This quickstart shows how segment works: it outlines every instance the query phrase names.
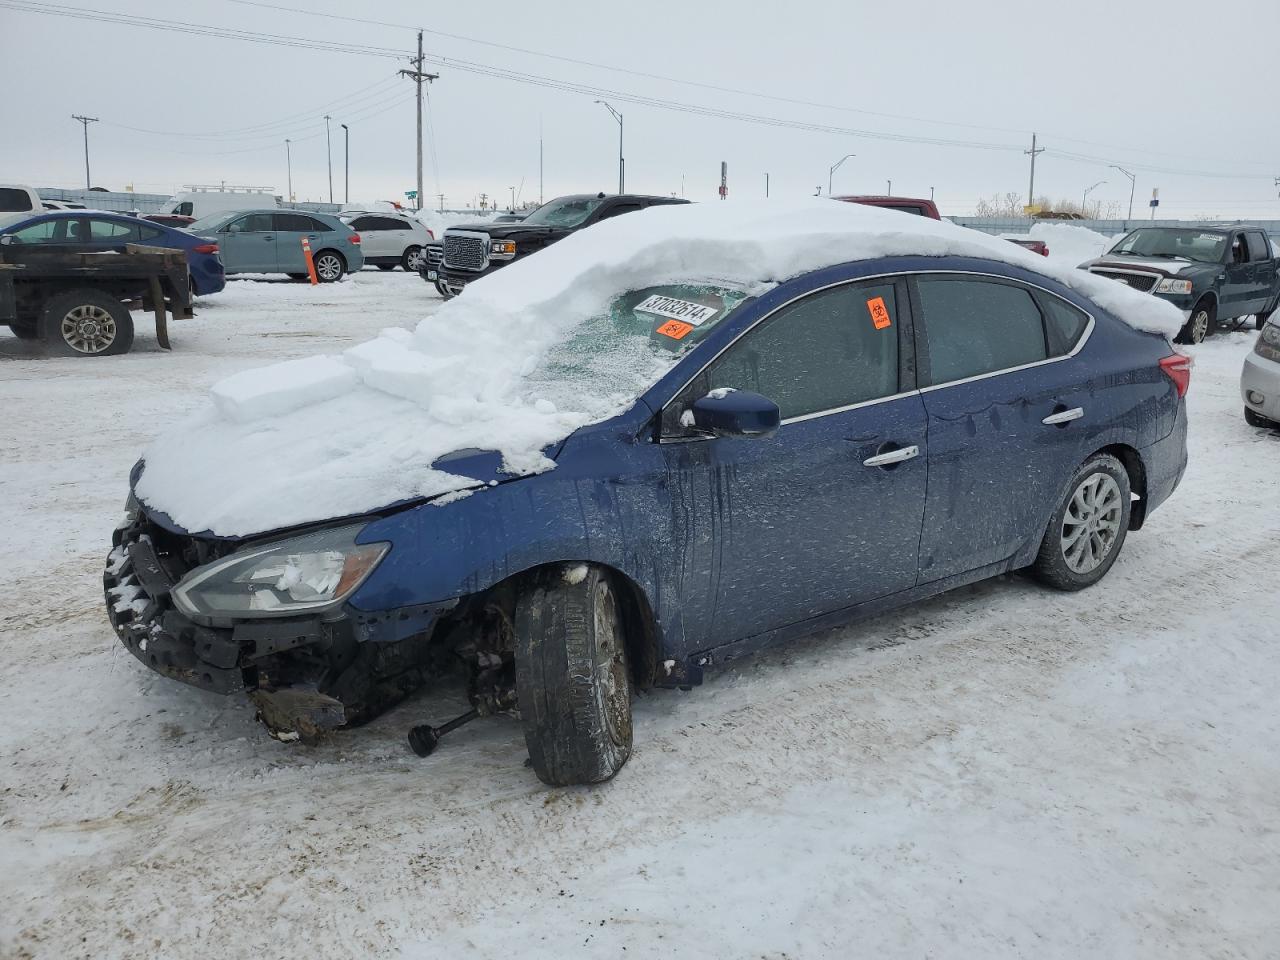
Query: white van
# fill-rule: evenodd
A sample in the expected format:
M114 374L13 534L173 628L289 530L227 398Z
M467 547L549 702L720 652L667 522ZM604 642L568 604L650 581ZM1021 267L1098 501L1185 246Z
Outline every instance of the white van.
M14 185L0 185L0 213L32 213L43 212L45 207L36 191L29 187Z
M227 189L192 186L187 190L176 194L170 201L168 213L200 219L215 213L243 210L258 210L279 207L279 200L267 190L249 188L239 189Z

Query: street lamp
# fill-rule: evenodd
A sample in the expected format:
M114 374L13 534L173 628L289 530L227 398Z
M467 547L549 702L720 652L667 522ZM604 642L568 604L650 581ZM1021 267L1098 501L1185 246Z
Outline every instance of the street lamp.
M610 104L602 100L595 100L596 104L604 105L606 108L619 124L619 186L618 191L622 195L625 191L625 162L623 154L623 115L612 107Z
M328 166L329 202L333 203L332 165L331 148L330 125L331 115L325 115L324 118L326 122L326 147Z
M832 193L832 180L834 172L846 161L856 156L855 154L850 154L843 157L829 168L828 195L830 197Z
M1087 197L1092 191L1098 187L1107 183L1105 180L1096 183L1085 190L1082 199L1081 212L1082 216L1086 214Z
M1123 168L1116 165L1109 165L1114 169L1118 170L1130 180L1131 188L1128 214L1128 218L1132 219L1132 211L1134 194L1134 190L1136 183L1136 176Z
M286 146L287 168L288 196L289 202L293 203L293 196L291 174L291 140L286 138L285 141Z
M349 203L349 129L347 124L344 123L340 125L344 131L344 203Z

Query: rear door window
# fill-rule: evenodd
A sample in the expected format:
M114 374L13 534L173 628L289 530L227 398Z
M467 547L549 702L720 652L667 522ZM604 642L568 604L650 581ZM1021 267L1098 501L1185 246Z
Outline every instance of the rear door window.
M314 233L330 229L315 218L300 214L274 214L275 230L285 232Z
M113 242L118 243L137 242L139 238L139 230L137 224L126 224L103 220L95 219L89 221L89 238L95 242Z
M230 222L227 227L227 231L233 233L242 233L246 232L261 233L274 232L273 215L269 213L255 213L243 216Z
M923 385L938 385L1022 366L1047 359L1049 352L1044 321L1033 297L1027 289L1010 284L970 278L920 276L916 280L924 327L927 356Z
M1260 232L1251 232L1246 234L1249 250L1250 260L1255 262L1270 259L1272 255L1268 240L1265 235Z
M1039 298L1045 321L1046 334L1050 356L1062 356L1070 353L1078 343L1088 325L1089 317L1084 312L1056 296L1045 294Z

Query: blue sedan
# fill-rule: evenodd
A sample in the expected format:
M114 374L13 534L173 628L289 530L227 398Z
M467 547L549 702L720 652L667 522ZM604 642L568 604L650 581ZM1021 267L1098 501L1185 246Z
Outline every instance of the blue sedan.
M1112 569L1126 541L1177 488L1186 467L1188 358L1052 277L993 255L986 259L955 255L878 258L811 270L759 289L708 280L622 290L529 375L535 396L572 382L617 383L624 363L648 365L665 350L672 362L614 416L579 428L543 451L555 468L517 477L494 450L469 449L433 461L435 469L472 480L472 491L238 538L184 529L148 497L181 505L189 439L135 467L128 516L116 535L106 574L108 614L124 646L159 673L216 692L248 691L271 732L289 741L364 719L400 699L412 686L460 661L471 668L472 716L518 711L534 770L548 784L599 782L614 776L632 752L631 689L697 685L708 665L1019 569L1058 590L1087 589ZM409 736L415 751L430 753L442 730L419 726ZM170 487L146 487L151 469Z
M67 210L34 215L9 215L0 220L0 236L12 236L12 243L68 246L86 250L121 250L129 243L183 250L187 258L193 291L197 296L220 292L225 287L225 275L217 244L183 231L128 215L82 210Z

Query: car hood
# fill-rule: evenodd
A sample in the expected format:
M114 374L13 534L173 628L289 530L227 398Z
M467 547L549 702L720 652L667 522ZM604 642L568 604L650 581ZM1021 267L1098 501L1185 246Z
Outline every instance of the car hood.
M433 496L403 498L379 507L362 511L358 514L328 518L325 523L338 523L364 516L384 516L422 504L456 495L459 491L473 490L525 478L526 474L514 472L506 468L502 454L496 450L462 449L437 458L431 465L432 469L447 473L462 480L454 491ZM139 459L130 472L129 484L131 496L152 522L175 534L234 543L287 533L299 527L314 527L314 522L284 526L274 526L232 535L220 534L208 529L192 530L185 527L164 510L149 501L145 494L139 492L139 485L146 472L146 459ZM561 441L543 448L542 454L552 463L557 459L567 441Z
M1171 277L1190 272L1215 269L1218 265L1200 261L1178 260L1170 260L1161 258L1121 257L1109 257L1105 256L1082 263L1081 269L1090 269L1094 267L1122 270L1136 270L1144 272L1152 272Z
M567 228L538 225L528 225L518 222L498 224L481 223L451 226L444 235L458 231L483 233L495 239L509 239L514 240L560 236L573 232Z

